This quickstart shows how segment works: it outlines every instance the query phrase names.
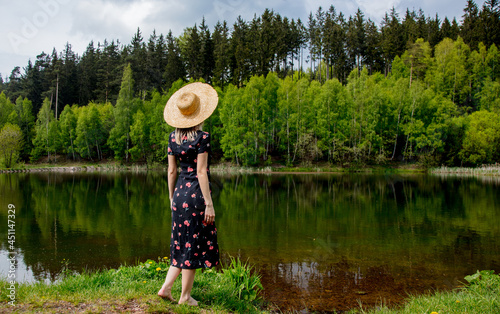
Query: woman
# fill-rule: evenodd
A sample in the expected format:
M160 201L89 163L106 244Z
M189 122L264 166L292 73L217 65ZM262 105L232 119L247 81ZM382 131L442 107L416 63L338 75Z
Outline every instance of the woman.
M170 125L176 127L175 131L170 134L168 148L168 181L169 193L172 216L172 224L170 250L171 254L171 264L164 283L158 293L160 297L175 301L171 294L172 285L178 276L182 272L182 290L178 304L197 305L197 301L190 296L197 268L208 268L219 264L219 255L217 239L217 231L214 220L215 214L210 189L209 176L210 152L210 135L206 132L201 131L203 122L212 114L218 103L217 93L210 85L202 83L193 83L185 86L172 95L166 105L164 112L165 121ZM181 172L177 181L177 158L180 162Z

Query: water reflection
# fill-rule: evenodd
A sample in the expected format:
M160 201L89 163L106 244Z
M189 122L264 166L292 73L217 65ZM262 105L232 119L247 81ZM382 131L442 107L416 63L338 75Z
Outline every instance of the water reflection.
M431 289L448 289L456 286L464 275L483 269L500 270L500 225L495 218L500 212L499 180L418 175L345 175L323 174L243 175L214 174L212 187L218 223L220 247L225 256L238 256L253 263L263 276L266 297L283 309L306 309L319 311L344 310L358 306L358 300L369 306L385 302L389 304L399 303L408 293L419 293ZM16 204L16 248L20 254L19 262L32 272L34 279L57 279L63 259L70 261L70 267L77 271L117 266L124 263L132 264L139 260L168 256L170 217L167 180L164 173L133 174L129 173L99 174L77 173L0 174L0 217L5 222L8 203ZM7 251L6 235L8 226L0 223L1 249Z

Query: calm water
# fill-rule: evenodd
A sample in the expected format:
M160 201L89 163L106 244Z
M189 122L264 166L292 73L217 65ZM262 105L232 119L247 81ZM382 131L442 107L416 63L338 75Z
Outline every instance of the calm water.
M323 174L223 175L213 174L213 191L221 252L225 258L230 255L249 260L262 274L266 298L284 310L290 309L326 311L356 308L359 300L367 307L382 303L397 304L409 293L420 293L436 289L450 289L460 284L464 276L480 269L500 270L500 178L459 178L418 175L347 175ZM130 264L169 255L170 217L166 174L160 173L138 174L130 173L37 173L23 174L0 174L0 266L3 273L8 269L7 216L8 203L16 205L16 248L18 260L17 279L30 281L58 279L63 259L70 261L70 267L77 271Z

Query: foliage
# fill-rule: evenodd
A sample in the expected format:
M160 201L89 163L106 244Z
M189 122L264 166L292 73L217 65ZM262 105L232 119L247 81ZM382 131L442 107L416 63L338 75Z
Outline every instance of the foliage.
M163 258L158 258L158 261L156 261L149 259L144 262L140 263L138 267L145 278L151 279L155 279L160 280L165 278L167 272L170 265L168 262L168 256Z
M22 134L21 130L19 126L8 123L3 126L0 132L0 150L2 159L4 164L6 168L10 168L16 163L20 153L23 142Z
M500 61L498 48L500 44L499 1L488 1L480 8L472 1L467 1L461 25L453 20L426 17L424 13L407 10L402 19L393 8L377 26L359 8L353 16L346 17L332 6L310 13L307 25L268 9L248 22L239 17L231 27L225 22L217 22L212 33L204 18L199 25L187 27L179 37L154 33L146 41L138 28L128 46L116 41L98 43L90 42L81 57L67 44L62 52L41 53L21 71L20 66L14 69L6 82L0 81L0 128L6 123L19 125L24 136L20 158L36 160L45 155L52 162L61 152L68 158L98 160L110 158L126 162L162 162L166 160L167 136L172 130L162 119L164 106L171 94L186 83L201 80L217 87L220 99L219 107L204 126L214 137L213 153L217 160L228 160L242 166L270 165L275 162L290 166L323 162L355 167L373 163L382 164L389 161L419 162L430 166L440 163L452 166L498 161L498 147L485 143L481 132L488 133L488 140L496 140L495 131L474 130L475 111L500 113ZM305 49L309 51L308 68L304 69Z
M240 259L236 259L232 257L230 258L231 262L229 268L224 271L224 275L229 277L231 281L234 285L238 294L239 299L249 301L253 301L258 298L258 294L263 288L263 287L260 281L260 275L252 274L252 266L249 265L248 262L242 263Z

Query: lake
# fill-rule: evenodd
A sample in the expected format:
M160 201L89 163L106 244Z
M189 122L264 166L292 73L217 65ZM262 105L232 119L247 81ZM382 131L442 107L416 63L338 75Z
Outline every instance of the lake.
M454 288L462 284L464 276L486 268L500 272L500 177L458 177L416 174L312 174L212 174L212 187L219 241L223 262L234 256L250 262L262 276L265 298L285 310L323 311L346 310L359 307L359 302L368 307L399 304L407 295ZM64 264L76 271L112 268L169 255L171 221L166 173L157 172L139 173L126 172L76 173L45 172L0 174L0 266L4 276L9 267L8 226L8 204L15 205L15 248L18 263L17 276L18 281L56 281Z

